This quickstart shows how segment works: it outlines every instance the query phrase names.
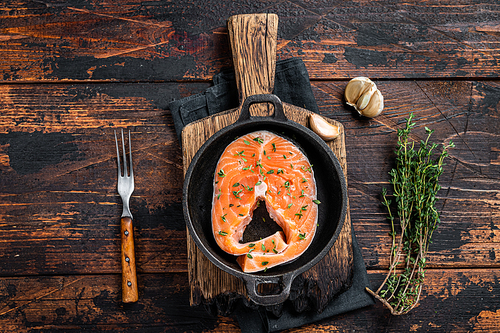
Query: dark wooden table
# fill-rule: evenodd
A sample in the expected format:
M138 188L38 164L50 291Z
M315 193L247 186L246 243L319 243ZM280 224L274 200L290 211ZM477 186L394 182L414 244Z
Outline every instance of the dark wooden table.
M388 172L393 165L397 130L412 111L417 119L416 137L423 137L425 126L436 130L432 139L440 144L451 138L456 143L443 175L438 206L442 220L430 248L426 278L420 305L407 315L394 317L380 304L326 320L297 330L466 332L500 330L500 35L499 1L317 1L146 1L4 1L0 6L0 95L0 331L5 332L32 332L103 330L145 332L182 331L239 331L238 323L230 317L212 317L202 308L189 307L185 228L181 205L183 177L181 152L167 103L200 92L210 86L212 75L232 65L226 25L228 16L243 13L270 12L279 14L278 59L297 57L304 59L321 115L340 121L345 126L351 216L373 287L379 286L388 266L390 228L379 200L381 189L388 184ZM128 306L121 303L119 220L122 202L116 192L116 161L113 131L120 128L132 129L136 189L131 201L134 218L140 302ZM343 91L349 79L358 76L372 77L386 99L383 115L371 120L361 118L343 102Z

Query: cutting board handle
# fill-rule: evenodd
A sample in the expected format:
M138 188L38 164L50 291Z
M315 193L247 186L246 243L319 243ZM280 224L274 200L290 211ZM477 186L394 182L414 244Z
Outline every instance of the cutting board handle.
M245 14L232 16L228 20L228 28L238 91L240 104L249 96L260 94L271 94L274 88L278 18L276 14Z

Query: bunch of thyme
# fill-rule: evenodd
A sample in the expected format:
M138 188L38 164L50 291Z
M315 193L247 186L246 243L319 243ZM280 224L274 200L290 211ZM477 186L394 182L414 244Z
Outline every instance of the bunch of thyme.
M396 167L389 173L393 191L396 207L391 206L391 202L388 198L387 189L382 190L382 202L388 211L388 218L391 224L391 230L392 244L390 254L390 265L388 274L383 282L376 292L366 289L374 296L390 309L393 315L399 315L407 313L418 304L425 275L426 256L433 232L437 227L440 221L440 217L435 205L437 201L436 195L440 188L438 181L439 176L443 173L444 158L448 156L447 149L455 146L452 142L443 146L439 155L435 158L438 145L429 142L430 137L434 131L426 127L427 139L421 141L417 150L414 141L409 141L410 132L415 125L412 121L413 113L407 119L405 128L398 130L398 138L396 154ZM397 238L395 224L399 222L400 228L399 238Z

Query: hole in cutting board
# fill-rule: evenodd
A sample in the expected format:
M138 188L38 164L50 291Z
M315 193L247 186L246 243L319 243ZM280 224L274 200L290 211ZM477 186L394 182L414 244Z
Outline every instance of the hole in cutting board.
M243 234L242 243L245 243L259 240L259 239L267 237L274 234L278 231L282 231L282 228L270 217L266 207L265 202L261 200L258 203L258 205L253 212L253 216L251 222L247 226Z

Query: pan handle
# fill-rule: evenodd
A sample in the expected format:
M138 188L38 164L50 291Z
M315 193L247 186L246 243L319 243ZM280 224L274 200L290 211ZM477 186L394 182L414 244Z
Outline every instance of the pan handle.
M247 292L250 299L254 302L259 305L266 306L276 305L284 302L288 298L290 293L291 285L295 276L292 272L279 277L272 276L268 277L245 277L244 279L246 283ZM260 295L257 291L257 286L261 284L277 284L282 286L282 290L279 294L265 295Z
M274 112L272 116L269 116L276 120L283 121L287 121L287 117L284 113L283 105L280 99L276 95L270 94L258 94L247 97L243 103L241 108L240 115L237 122L245 121L251 118L250 110L250 105L257 103L272 103L274 106Z

